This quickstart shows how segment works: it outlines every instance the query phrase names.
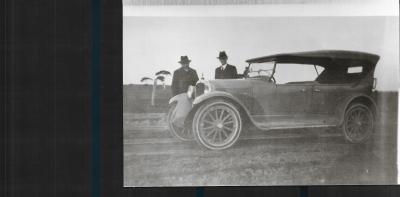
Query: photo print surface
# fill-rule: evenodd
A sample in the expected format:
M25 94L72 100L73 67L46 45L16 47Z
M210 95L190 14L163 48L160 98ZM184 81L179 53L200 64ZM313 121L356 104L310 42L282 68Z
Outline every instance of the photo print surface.
M322 11L309 8L299 14L257 15L248 10L249 16L237 16L202 13L202 7L191 6L165 7L144 7L150 10L150 14L134 14L128 10L137 8L131 4L124 7L123 28L123 109L124 187L190 186L237 186L302 185L397 184L397 144L399 49L399 16L381 14L369 15L329 15L315 16ZM165 9L165 13L152 15L151 9ZM196 15L184 16L188 10L198 10ZM243 9L222 6L212 9ZM291 10L304 5L294 4L289 6ZM272 10L271 5L264 5L266 10ZM278 6L284 14L285 6Z

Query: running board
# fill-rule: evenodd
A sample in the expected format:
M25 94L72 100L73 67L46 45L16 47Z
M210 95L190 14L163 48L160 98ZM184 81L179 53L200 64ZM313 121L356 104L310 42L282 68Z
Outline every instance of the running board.
M314 117L308 116L309 117L301 116L291 117L267 116L261 117L263 116L259 116L257 117L253 117L252 120L255 126L260 129L262 130L281 129L287 129L308 128L312 128L329 127L338 126L338 122L334 117L320 116L312 116Z
M291 125L283 126L285 125L278 126L274 126L262 124L259 124L255 123L255 125L258 129L265 130L270 130L287 129L292 129L309 128L315 128L330 127L334 127L338 125Z

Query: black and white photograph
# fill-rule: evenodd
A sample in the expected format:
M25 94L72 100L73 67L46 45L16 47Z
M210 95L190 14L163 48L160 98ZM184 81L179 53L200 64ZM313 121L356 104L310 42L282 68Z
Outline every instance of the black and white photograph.
M331 3L301 3L297 1L285 4L222 5L146 5L145 1L123 0L123 167L124 187L203 186L266 186L291 185L398 185L398 100L399 78L399 22L398 9L385 3L360 3L356 1Z

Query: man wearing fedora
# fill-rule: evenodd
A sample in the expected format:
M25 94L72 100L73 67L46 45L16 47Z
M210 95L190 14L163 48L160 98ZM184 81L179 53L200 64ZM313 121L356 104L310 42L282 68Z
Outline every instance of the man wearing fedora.
M215 70L215 79L230 79L239 78L239 75L237 74L237 70L235 66L228 64L227 63L228 56L227 55L225 51L221 51L219 54L219 56L217 57L220 61L221 62L221 66L217 67Z
M193 69L189 67L189 65L191 61L188 57L189 56L181 56L179 63L181 64L181 68L178 69L174 71L173 76L172 83L171 87L173 96L183 93L187 92L188 88L190 85L194 86L199 79L196 70Z

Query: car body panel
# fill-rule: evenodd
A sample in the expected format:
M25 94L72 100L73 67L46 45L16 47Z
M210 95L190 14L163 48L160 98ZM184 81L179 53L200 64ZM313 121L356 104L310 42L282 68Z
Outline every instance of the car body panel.
M278 84L275 92L276 98L275 97L276 103L275 101L276 107L276 114L281 114L285 115L290 114L304 114L308 112L310 107L311 94L312 84Z
M215 80L209 80L209 81L213 86L214 91L212 91L208 93L195 98L194 103L195 104L196 104L211 96L225 96L232 99L236 100L236 102L240 102L244 107L250 111L251 111L253 105L255 101L253 94L252 84L250 80L242 79L226 79L224 80L219 79ZM209 95L206 94L211 94Z
M276 85L268 81L261 79L250 79L251 84L252 85L248 88L253 90L253 102L252 107L250 111L251 115L274 115L277 109L275 103L272 101L275 101L276 97Z

